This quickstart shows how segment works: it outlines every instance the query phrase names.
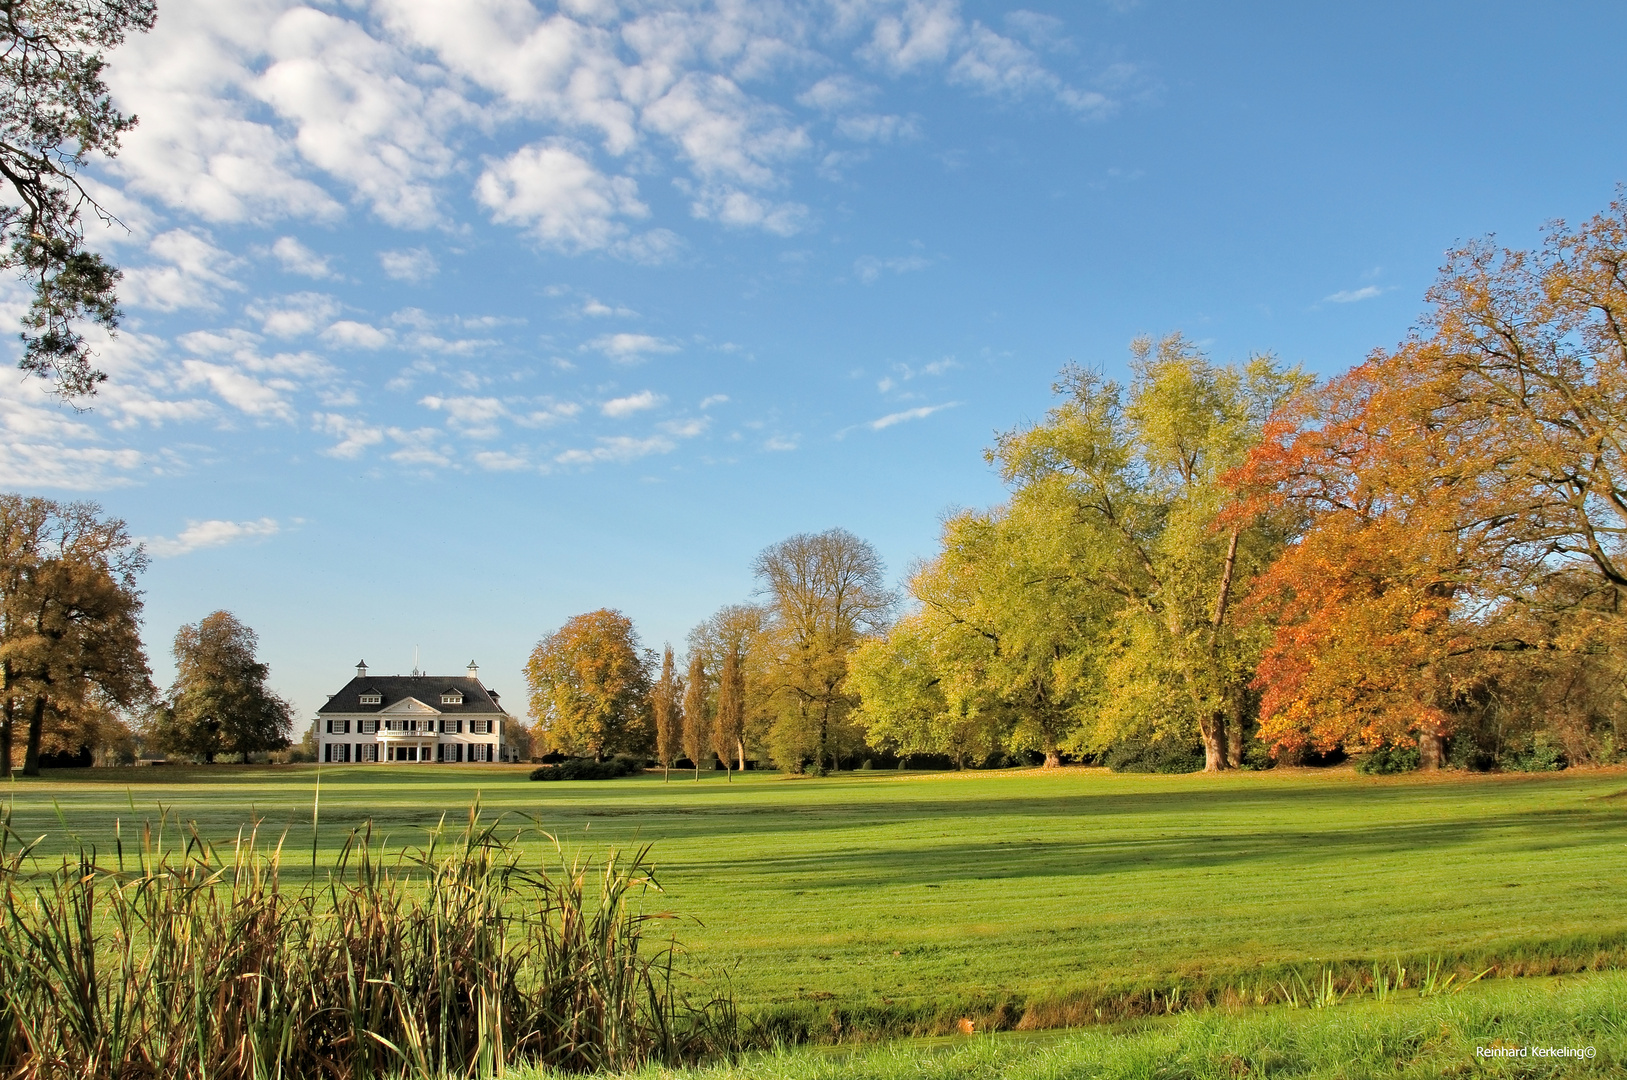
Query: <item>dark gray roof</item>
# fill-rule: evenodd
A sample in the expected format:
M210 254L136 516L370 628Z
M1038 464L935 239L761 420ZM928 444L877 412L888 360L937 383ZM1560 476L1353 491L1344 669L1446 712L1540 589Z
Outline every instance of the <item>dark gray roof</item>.
M484 687L478 678L463 676L386 676L370 674L364 677L354 677L319 710L317 714L334 713L360 713L377 712L410 697L442 712L458 715L469 713L497 714L502 712L493 694ZM462 704L442 704L442 694L455 690L463 694ZM378 704L361 704L360 697L365 692L377 692L383 700Z

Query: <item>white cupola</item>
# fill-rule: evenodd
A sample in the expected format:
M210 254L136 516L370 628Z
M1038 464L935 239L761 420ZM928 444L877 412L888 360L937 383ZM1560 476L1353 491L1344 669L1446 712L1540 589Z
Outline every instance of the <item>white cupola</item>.
M357 677L362 678L366 677L368 669L364 659L357 663L356 671Z
M475 661L471 660L468 665L467 670L468 677L473 679L478 677L478 668Z

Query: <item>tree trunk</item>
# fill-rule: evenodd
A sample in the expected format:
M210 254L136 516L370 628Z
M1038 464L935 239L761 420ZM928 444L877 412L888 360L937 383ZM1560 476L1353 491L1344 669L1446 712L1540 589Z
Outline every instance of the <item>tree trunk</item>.
M9 694L4 702L3 715L0 719L0 778L10 777L12 772L13 731L14 704Z
M746 767L744 753L743 739L737 739L738 770L743 772Z
M15 702L11 692L12 684L12 669L9 661L0 665L0 690L4 693L3 716L0 716L0 778L9 778L12 774L12 761L15 708Z
M1227 763L1230 768L1240 768L1242 764L1243 752L1243 725L1239 716L1232 716L1227 726L1227 740L1228 746Z
M1223 714L1211 714L1207 722L1200 722L1200 730L1205 756L1204 772L1216 772L1224 770L1227 766L1226 754L1225 725Z
M1060 754L1053 734L1047 730L1044 736L1044 768L1060 768Z
M1444 759L1444 737L1438 733L1421 733L1418 737L1418 745L1420 756L1420 770L1433 771L1440 769Z
M35 697L29 721L23 775L35 777L40 775L39 764L40 751L43 729L43 719L46 701L44 695Z
M826 760L828 749L828 713L822 713L818 730L819 734L815 760L815 775L822 776L826 774Z

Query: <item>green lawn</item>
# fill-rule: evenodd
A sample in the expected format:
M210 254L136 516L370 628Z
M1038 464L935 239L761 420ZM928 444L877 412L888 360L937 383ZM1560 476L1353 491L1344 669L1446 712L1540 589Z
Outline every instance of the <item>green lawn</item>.
M1369 999L1322 1010L1277 1008L1236 1012L1209 1011L1081 1031L981 1035L904 1041L878 1047L844 1048L804 1047L763 1054L685 1074L690 1080L1221 1080L1265 1076L1306 1080L1437 1080L1441 1077L1532 1078L1621 1077L1627 1069L1627 977L1618 972L1573 979L1539 979L1476 985L1467 992L1422 999L1411 995L1380 1002ZM671 1072L650 1068L637 1075L649 1080L673 1077ZM522 1068L508 1074L518 1080L548 1075Z
M322 768L318 860L330 860L347 830L369 816L394 842L417 843L445 811L455 822L477 796L488 811L530 814L574 849L651 842L666 895L658 903L701 921L680 930L699 968L734 964L737 995L750 1010L941 1015L1012 1000L1058 1022L1090 1018L1067 1005L1124 990L1236 985L1248 993L1297 965L1304 969L1436 956L1501 963L1504 973L1627 955L1627 772L1607 770L1538 775L1368 778L1347 771L1133 777L1086 769L973 773L860 772L819 780L752 773L734 780L643 777L592 783L529 783L523 769L423 765ZM161 806L215 838L228 838L253 817L288 835L289 864L309 870L315 767L69 770L0 788L21 834L47 834L44 851L64 852L75 834L110 852L115 817L128 845Z

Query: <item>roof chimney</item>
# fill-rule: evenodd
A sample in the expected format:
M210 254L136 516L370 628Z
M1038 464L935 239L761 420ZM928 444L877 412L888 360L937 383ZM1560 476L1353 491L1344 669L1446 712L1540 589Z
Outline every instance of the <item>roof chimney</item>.
M478 677L478 668L475 662L471 660L468 665L467 670L467 674L469 678L473 679Z
M357 678L365 678L367 674L367 666L364 659L357 663Z

